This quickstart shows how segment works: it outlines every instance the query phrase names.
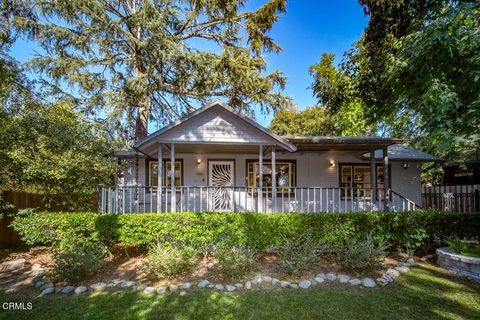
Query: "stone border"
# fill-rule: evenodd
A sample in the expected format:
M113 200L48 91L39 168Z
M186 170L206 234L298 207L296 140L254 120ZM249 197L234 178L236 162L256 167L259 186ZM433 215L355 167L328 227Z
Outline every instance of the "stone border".
M456 252L451 248L447 247L444 247L436 249L437 257L437 264L446 269L450 271L460 275L465 276L475 281L480 282L480 258L472 257L463 255Z
M367 277L361 279L348 276L344 274L337 274L334 272L320 273L311 279L306 279L296 282L280 280L267 275L257 275L247 281L239 283L213 283L208 280L204 279L194 282L188 282L176 284L172 284L159 287L153 287L142 284L138 284L134 281L128 280L116 279L108 283L102 282L91 284L87 286L76 286L69 285L56 287L53 283L45 282L43 268L39 265L32 265L32 271L34 275L32 281L34 287L40 290L42 296L55 293L68 294L81 294L86 292L105 291L109 289L127 289L141 291L148 295L171 293L178 293L182 295L186 294L187 290L194 289L210 289L220 291L230 292L242 290L251 290L256 288L269 289L279 288L306 289L313 287L324 282L333 282L337 281L343 284L348 284L352 286L361 286L367 288L373 288L378 286L376 285L384 286L392 282L402 274L408 272L410 267L417 265L412 258L408 258L402 262L398 262L396 267L388 269L381 277L374 280Z

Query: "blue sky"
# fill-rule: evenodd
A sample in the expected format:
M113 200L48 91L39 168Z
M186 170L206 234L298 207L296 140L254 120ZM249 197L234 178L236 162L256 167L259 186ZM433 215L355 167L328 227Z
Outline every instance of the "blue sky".
M278 54L267 54L268 70L272 71L278 69L282 70L287 77L287 85L284 93L292 98L299 109L316 104L309 87L312 80L308 72L308 67L319 61L320 55L324 52L334 53L337 57L336 62L340 61L344 52L350 48L353 42L359 39L368 21L368 17L364 16L363 11L357 0L339 0L335 1L321 0L290 0L287 5L287 11L274 26L270 35L284 50ZM13 57L22 62L26 61L33 56L34 51L39 49L33 44L20 40L12 49L11 53ZM270 123L272 115L256 114L257 121L266 127ZM254 0L248 7L255 8L266 2L265 0Z

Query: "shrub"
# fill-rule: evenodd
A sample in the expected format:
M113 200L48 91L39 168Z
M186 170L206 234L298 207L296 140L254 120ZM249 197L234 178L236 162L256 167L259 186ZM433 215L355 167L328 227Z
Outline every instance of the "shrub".
M161 243L155 243L149 250L146 261L143 267L146 272L152 276L158 278L167 278L184 273L190 270L197 260L197 253L194 249L187 247L177 247L165 245Z
M230 279L242 279L247 275L255 268L255 264L257 260L256 254L254 250L250 248L222 247L215 251L215 258L217 259L218 263L217 267L218 271Z
M367 213L318 213L312 214L290 213L281 214L249 213L159 213L102 215L95 213L40 213L14 217L13 226L28 244L44 244L62 247L67 238L84 238L109 244L113 243L125 246L147 247L159 241L172 244L183 243L200 251L219 246L249 247L262 251L271 246L276 247L283 243L285 239L295 239L305 230L312 229L311 237L319 243L328 243L334 248L341 248L346 239L362 239L366 233L372 232L376 240L390 245L389 249L393 251L414 250L427 243L452 235L463 237L480 237L480 214L447 213L431 210L419 210L414 212L396 213L375 212Z
M50 275L54 281L64 281L75 284L91 276L99 269L103 262L104 258L108 251L105 246L99 243L92 243L88 241L81 241L69 243L64 250L56 252L53 256L53 264L49 270Z
M446 242L448 246L456 252L465 255L473 257L480 257L480 244L467 242L461 240L457 237L452 236L447 238L445 242Z
M278 254L281 259L282 268L286 274L291 275L296 274L309 269L314 265L318 258L319 245L311 235L309 232L305 234L293 239L286 238L282 244L278 248Z
M336 258L337 261L342 267L360 272L370 272L382 268L382 261L386 254L387 247L382 243L378 243L374 238L372 233L369 233L364 239L346 242L345 247L337 253Z

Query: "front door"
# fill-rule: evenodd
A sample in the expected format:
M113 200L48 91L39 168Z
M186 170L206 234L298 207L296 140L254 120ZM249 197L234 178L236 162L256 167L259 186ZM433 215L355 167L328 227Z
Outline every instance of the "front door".
M234 176L234 161L228 160L217 160L213 161L209 161L209 174L208 179L209 187L213 187L208 189L210 208L215 211L233 211L233 198Z

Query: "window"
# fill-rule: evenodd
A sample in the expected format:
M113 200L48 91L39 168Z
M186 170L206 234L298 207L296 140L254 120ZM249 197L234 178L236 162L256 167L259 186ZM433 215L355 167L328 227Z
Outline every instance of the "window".
M150 186L157 186L158 178L158 161L149 161L149 178ZM163 170L162 185L167 187L171 186L171 161L166 161L166 159L163 163ZM181 186L183 177L183 170L182 161L178 160L180 161L175 161L174 186Z
M340 166L340 187L344 188L348 188L359 189L354 191L354 196L357 196L369 198L371 197L371 190L367 190L372 188L371 179L371 173L370 166L366 165L344 164ZM383 165L377 165L376 168L377 190L378 195L383 198ZM347 197L348 199L350 196L349 191L346 191Z
M287 161L276 161L276 175L277 189L279 192L283 188L288 188L296 186L295 165L295 161ZM247 171L248 187L257 187L259 184L259 161L247 161ZM272 165L270 161L263 161L263 187L272 187Z

